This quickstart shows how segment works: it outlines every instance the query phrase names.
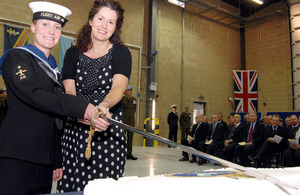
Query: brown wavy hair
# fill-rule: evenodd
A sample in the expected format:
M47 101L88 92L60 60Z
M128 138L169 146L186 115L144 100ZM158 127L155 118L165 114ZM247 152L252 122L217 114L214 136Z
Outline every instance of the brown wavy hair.
M123 24L124 16L124 10L120 4L120 3L113 0L95 0L93 5L89 12L88 19L87 23L82 27L78 34L77 41L77 48L78 46L80 52L83 53L87 51L89 49L93 47L93 44L91 40L91 26L89 25L89 21L93 20L94 17L102 7L107 7L111 9L112 10L116 11L118 17L117 19L115 32L113 34L109 39L110 42L114 44L117 43L123 44L120 37L122 24Z

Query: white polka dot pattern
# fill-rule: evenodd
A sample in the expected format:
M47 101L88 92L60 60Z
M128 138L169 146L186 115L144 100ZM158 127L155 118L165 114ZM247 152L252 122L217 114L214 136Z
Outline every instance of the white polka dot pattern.
M126 157L126 140L124 131L118 127L111 125L106 132L96 132L92 139L92 153L91 158L88 162L84 156L87 142L89 126L76 122L76 119L70 117L67 121L62 140L63 164L63 177L58 184L57 188L59 193L75 191L83 191L84 187L88 182L90 180L98 178L112 178L117 179L123 175ZM79 62L77 63L76 82L77 95L82 98L87 100L95 105L99 104L105 97L111 88L112 82L112 68L111 63L113 47L105 56L96 59L92 59L82 54L79 55ZM118 109L112 113L112 117L117 120L121 119L122 113Z

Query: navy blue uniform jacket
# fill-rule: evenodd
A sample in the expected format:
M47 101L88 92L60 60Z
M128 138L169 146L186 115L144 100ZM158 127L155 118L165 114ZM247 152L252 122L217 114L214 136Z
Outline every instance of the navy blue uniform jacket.
M2 66L3 76L7 88L8 102L8 112L5 119L2 124L0 131L0 157L19 159L35 163L50 165L55 164L56 168L61 167L60 142L55 122L55 118L63 115L83 118L88 102L74 96L64 94L56 91L58 85L52 81L38 64L38 60L24 50L13 49L8 54Z

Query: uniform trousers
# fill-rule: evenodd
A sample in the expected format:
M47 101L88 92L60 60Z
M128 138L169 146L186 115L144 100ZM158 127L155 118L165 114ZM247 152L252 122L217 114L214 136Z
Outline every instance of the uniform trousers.
M169 127L169 132L168 139L172 141L172 140L177 143L177 139L178 127L174 128L175 127Z
M127 156L132 156L133 139L134 133L130 131L127 130L125 131L127 135ZM127 118L124 117L122 122L133 127L135 126L135 122L134 115L130 116L125 117Z
M186 139L188 134L189 134L190 127L189 129L189 127L185 128L187 127L184 128L183 126L182 129L181 139Z
M0 194L13 195L21 195L40 194L44 194L51 193L53 173L53 166L47 165L43 165L21 160L8 158L0 158Z
M127 138L127 156L132 156L132 151L133 139L134 133L130 131L126 130Z

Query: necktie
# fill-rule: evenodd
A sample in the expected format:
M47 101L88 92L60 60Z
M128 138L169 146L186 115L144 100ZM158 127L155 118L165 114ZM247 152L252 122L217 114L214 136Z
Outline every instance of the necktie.
M210 139L212 139L214 133L217 123L214 123L213 125L213 129Z
M196 133L201 123L200 122L197 126L197 128L195 130L193 137L195 138Z
M273 127L273 135L275 135L277 130L277 127Z
M251 142L252 141L253 129L253 123L251 123L250 131L249 132L247 142Z
M232 131L233 133L236 127L236 125L234 125Z

